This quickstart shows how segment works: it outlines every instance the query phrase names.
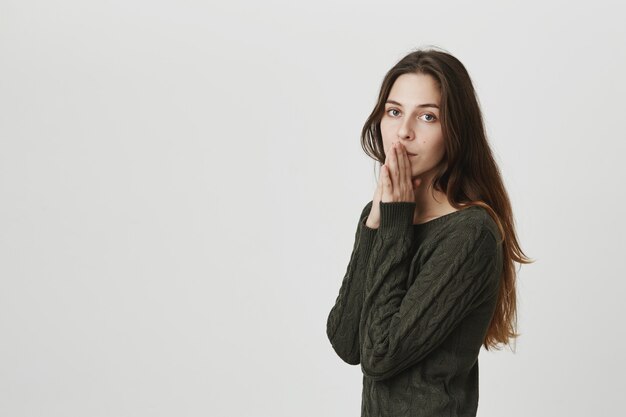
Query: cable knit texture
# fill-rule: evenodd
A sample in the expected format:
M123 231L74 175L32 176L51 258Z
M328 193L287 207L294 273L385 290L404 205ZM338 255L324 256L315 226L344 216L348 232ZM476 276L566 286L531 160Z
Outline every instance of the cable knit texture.
M361 417L476 416L478 404L478 355L496 306L503 262L499 231L496 224L484 208L473 206L441 216L422 224L412 224L416 204L412 202L380 202L380 228L372 229L364 225L372 206L372 200L363 208L356 230L351 257L337 297L327 319L327 335L335 352L345 363L362 366L363 382Z

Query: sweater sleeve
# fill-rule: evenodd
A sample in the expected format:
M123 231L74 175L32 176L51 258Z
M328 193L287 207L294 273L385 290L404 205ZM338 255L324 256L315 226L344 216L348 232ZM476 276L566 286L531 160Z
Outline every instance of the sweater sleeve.
M359 337L359 323L363 299L363 286L365 279L365 269L373 241L377 231L366 226L365 222L371 210L372 200L363 208L356 230L352 253L337 297L327 319L327 335L333 348L340 358L348 364L355 365L360 364Z
M365 296L360 322L360 345L361 367L364 375L375 380L387 379L419 362L445 339L466 315L481 302L493 294L493 272L496 265L497 242L491 233L478 221L463 221L456 225L454 231L447 234L431 251L425 262L414 271L415 277L411 286L407 289L408 277L413 256L410 252L413 238L412 219L415 203L403 202L381 203L381 223L374 241L364 291Z

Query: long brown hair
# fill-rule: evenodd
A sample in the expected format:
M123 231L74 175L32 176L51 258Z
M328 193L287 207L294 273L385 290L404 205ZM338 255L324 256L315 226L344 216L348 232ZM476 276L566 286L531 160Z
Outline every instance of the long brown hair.
M380 124L389 93L395 81L400 75L408 73L427 74L434 78L441 92L440 117L446 152L440 169L433 178L432 189L445 193L450 204L458 210L474 205L483 206L495 221L500 231L504 262L500 289L496 308L483 343L487 351L491 347L498 349L498 344L510 345L511 339L517 338L517 304L515 263L524 264L535 262L525 256L521 249L516 235L511 205L509 198L487 140L479 102L470 77L464 65L448 52L432 48L414 50L403 58L387 72L382 83L377 103L364 125L361 135L361 144L365 152L381 166L385 160Z

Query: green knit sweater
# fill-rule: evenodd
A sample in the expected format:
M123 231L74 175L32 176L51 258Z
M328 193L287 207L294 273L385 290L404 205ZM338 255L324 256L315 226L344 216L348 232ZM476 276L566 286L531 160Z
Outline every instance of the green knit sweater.
M496 306L503 263L500 235L496 224L484 208L473 206L441 216L422 224L413 224L414 202L380 202L380 228L372 229L364 225L373 204L371 200L362 211L357 228L351 257L337 297L327 319L327 334L333 348L341 359L351 365L360 364L363 375L361 417L438 416L476 416L479 393L478 355Z

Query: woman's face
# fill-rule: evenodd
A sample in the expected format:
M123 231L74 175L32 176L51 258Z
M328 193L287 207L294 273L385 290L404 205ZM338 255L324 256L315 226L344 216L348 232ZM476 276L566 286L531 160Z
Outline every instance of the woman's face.
M440 114L439 108L441 95L434 78L426 74L407 73L398 77L391 88L380 124L385 155L389 157L391 148L394 142L398 141L403 144L408 153L416 154L408 157L411 164L412 178L420 177L427 180L429 174L434 174L445 153L444 139L439 118Z

